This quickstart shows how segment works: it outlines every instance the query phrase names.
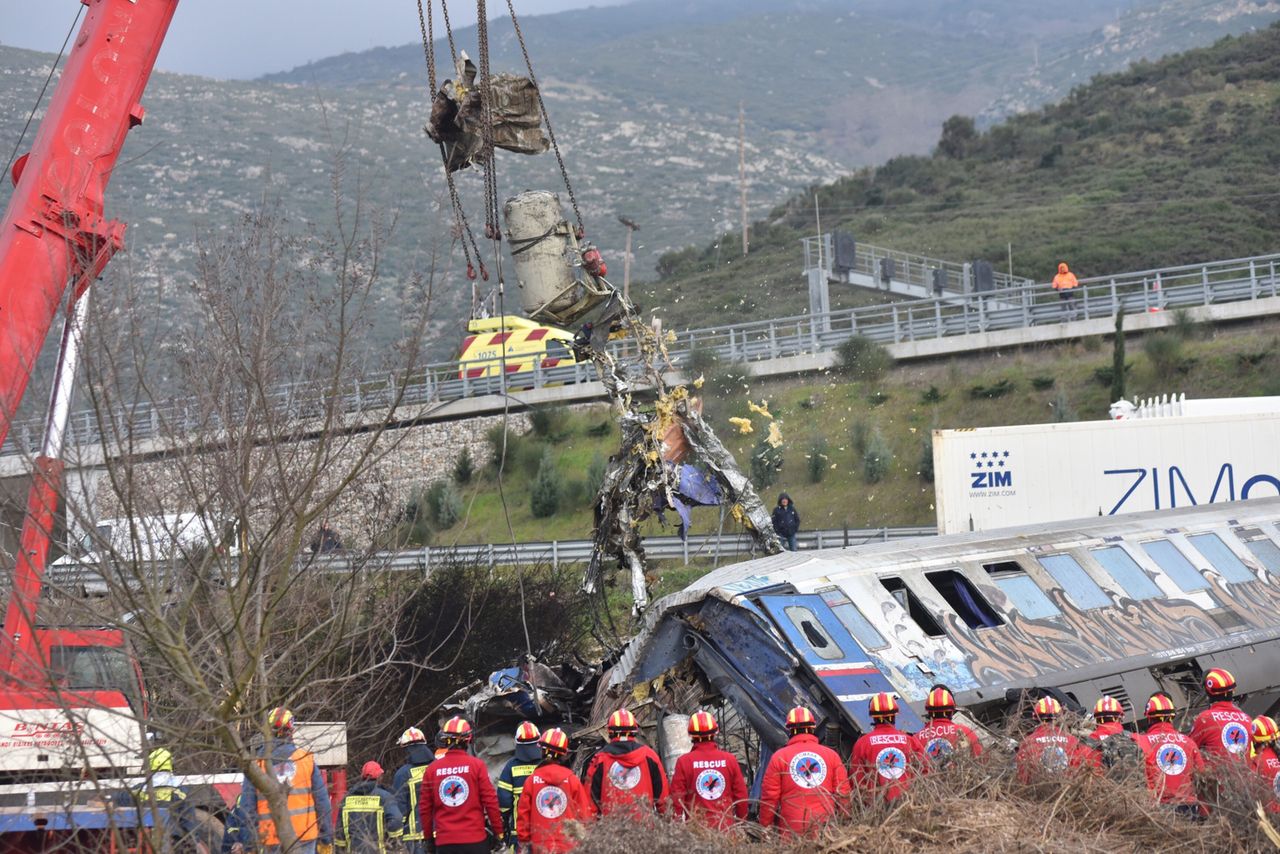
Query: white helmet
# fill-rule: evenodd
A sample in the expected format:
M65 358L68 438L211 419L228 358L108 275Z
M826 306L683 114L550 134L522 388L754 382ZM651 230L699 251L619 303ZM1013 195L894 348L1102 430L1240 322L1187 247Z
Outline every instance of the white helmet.
M426 743L427 739L423 731L416 727L408 727L400 737L397 742L397 746L408 746L417 743Z

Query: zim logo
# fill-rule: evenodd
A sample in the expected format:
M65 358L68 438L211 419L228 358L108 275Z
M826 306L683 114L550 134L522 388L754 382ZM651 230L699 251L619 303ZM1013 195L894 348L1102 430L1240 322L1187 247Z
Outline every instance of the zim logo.
M1221 735L1222 743L1231 754L1242 754L1249 742L1250 737L1244 726L1238 722L1232 722L1224 726Z
M457 807L465 803L469 794L469 787L467 783L462 777L454 775L444 778L439 787L439 799L447 807Z
M1156 755L1156 764L1163 773L1168 776L1176 776L1181 774L1186 770L1187 762L1186 752L1179 746L1174 744L1166 744L1159 749Z
M975 490L1013 487L1010 452L1006 450L971 452L969 456L972 466L978 470L970 472L971 482L970 488Z
M906 758L903 751L895 747L887 747L878 752L875 762L878 775L887 780L896 780L901 778L906 770Z
M698 796L705 800L712 801L717 800L725 793L725 778L718 770L708 769L701 772L698 776L695 783L695 790Z
M563 790L556 786L547 786L537 793L535 805L540 816L553 820L563 815L567 809L568 799Z
M790 776L795 783L802 788L811 789L820 787L826 779L827 769L825 764L821 757L812 752L807 751L798 754L792 758L788 768Z

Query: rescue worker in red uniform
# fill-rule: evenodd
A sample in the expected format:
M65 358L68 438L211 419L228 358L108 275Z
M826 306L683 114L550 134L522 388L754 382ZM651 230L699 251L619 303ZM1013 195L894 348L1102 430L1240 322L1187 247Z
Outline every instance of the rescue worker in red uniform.
M466 751L473 737L471 725L464 718L454 716L445 724L440 739L445 749L444 755L430 764L423 775L419 796L420 824L424 834L424 843L429 854L490 854L490 840L496 840L502 832L503 826L496 793L484 762Z
M660 759L652 749L636 740L639 728L635 718L627 709L621 709L611 714L606 727L609 743L592 757L585 771L584 781L598 813L606 816L621 807L637 817L654 812L666 812L669 805L668 781Z
M541 734L539 741L543 756L542 761L525 780L521 796L517 802L516 828L520 851L524 854L560 854L573 850L575 843L564 831L565 825L573 821L583 822L594 816L594 808L583 784L564 763L569 747L568 736L561 729L551 729Z
M1207 762L1229 759L1248 761L1252 719L1234 703L1235 680L1230 672L1221 668L1212 668L1205 677L1204 684L1206 692L1212 701L1211 705L1196 717L1190 735Z
M695 818L716 829L723 830L746 818L748 810L748 793L743 773L736 757L718 747L716 740L718 724L714 716L705 711L699 711L690 718L687 729L693 741L693 749L678 759L671 782L672 799L676 816L684 818Z
M1136 767L1142 756L1142 752L1135 740L1123 727L1124 708L1118 700L1109 696L1103 696L1095 704L1093 712L1096 727L1084 740L1085 745L1097 755L1094 764L1108 769L1117 768L1118 772L1128 767Z
M916 737L896 729L895 723L899 710L896 699L890 694L882 692L873 696L869 702L869 712L874 727L858 739L854 746L850 760L850 775L853 786L871 798L881 794L888 803L906 793L912 777L927 771L927 758Z
M1251 768L1260 776L1269 798L1266 802L1266 809L1273 813L1280 813L1280 744L1278 740L1280 731L1275 720L1267 716L1257 716L1252 723L1252 740L1254 755L1250 762Z
M1177 812L1192 817L1202 815L1202 810L1196 793L1194 777L1204 769L1204 763L1200 750L1192 739L1176 730L1172 723L1175 712L1174 703L1167 694L1157 693L1148 700L1145 713L1148 724L1147 731L1135 739L1144 753L1147 784L1160 804L1172 806Z
M1038 777L1063 774L1084 766L1096 765L1096 755L1058 725L1057 720L1061 713L1061 704L1054 697L1042 697L1034 704L1033 713L1039 724L1020 744L1015 755L1018 781L1026 783Z
M954 722L953 717L957 710L956 701L951 691L944 685L935 685L926 697L925 708L928 721L927 726L914 735L933 767L943 767L958 752L967 753L975 759L981 755L983 748L974 731L967 726Z
M814 836L837 810L842 810L850 791L847 773L843 763L835 751L819 743L816 734L816 718L807 707L794 707L788 714L785 727L791 736L786 745L772 755L765 770L761 785L759 819L761 826L770 827L776 825L784 838L792 836Z

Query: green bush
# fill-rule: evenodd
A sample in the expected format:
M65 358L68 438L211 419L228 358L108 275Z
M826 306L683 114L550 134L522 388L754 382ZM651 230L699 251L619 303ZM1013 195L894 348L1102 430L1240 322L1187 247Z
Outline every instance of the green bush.
M921 443L920 453L920 457L918 465L918 476L924 481L930 483L934 483L934 467L933 446L931 436L926 436Z
M852 447L856 456L862 457L866 449L868 440L871 429L865 421L857 420L852 424L850 438Z
M1002 397L1015 390L1016 384L1010 379L1006 377L989 386L975 385L968 390L968 394L971 399L993 399Z
M807 454L807 470L810 483L818 483L823 480L829 464L828 443L825 438L818 438L810 444Z
M893 364L893 358L885 348L870 338L855 334L841 343L836 349L835 371L858 380L873 381L883 376Z
M753 448L750 461L751 465L752 481L758 489L771 486L777 481L778 474L784 464L783 447L773 447L767 440L762 438Z
M868 403L873 407L878 407L891 399L891 395L882 391L875 391L868 395L867 398Z
M561 497L561 486L554 459L550 448L544 448L536 474L530 488L530 506L532 514L535 518L545 518L555 515L559 508Z
M1034 389L1043 391L1053 388L1056 381L1054 377L1044 376L1031 377L1031 383Z
M1053 421L1061 423L1075 421L1078 417L1073 408L1072 408L1065 392L1060 390L1056 396L1052 406Z
M588 502L588 491L587 482L583 479L574 478L566 481L564 486L563 495L564 504L569 507L578 507Z
M419 488L413 490L397 517L395 528L389 545L394 548L419 547L430 545L432 532L429 522L429 513L425 491Z
M516 450L522 444L527 444L520 435L498 423L486 431L486 440L490 448L491 453L487 468L489 476L494 477L498 476L500 465L503 474L510 475L515 469ZM504 435L505 437L505 460L504 457Z
M862 456L864 480L868 483L876 483L882 481L889 473L893 460L893 454L884 436L877 429L871 431L867 439L865 449Z
M1193 319L1189 310L1184 307L1173 312L1174 323L1171 329L1172 333L1183 342L1190 341L1204 336L1205 325Z
M592 501L597 497L604 482L606 471L606 458L597 451L593 456L587 468L586 487Z
M565 438L568 415L566 407L556 406L545 406L532 409L529 414L531 430L534 436L554 442Z
M433 482L426 492L426 503L430 521L437 530L444 530L453 526L462 515L462 503L451 483L447 480L441 479Z
M1143 350L1149 360L1157 376L1164 379L1173 377L1183 362L1183 339L1173 332L1161 331L1143 337Z
M921 403L926 404L938 403L945 399L945 393L941 391L935 386L931 385L926 391L921 394Z
M720 397L728 397L749 392L751 374L748 365L742 361L735 362L721 363L709 374L705 375L704 394L709 394Z
M453 466L453 480L460 485L464 485L470 483L474 475L475 468L472 456L468 447L464 445Z
M720 357L714 350L695 347L685 357L680 367L687 379L691 381L700 376L708 377L716 372L722 361Z

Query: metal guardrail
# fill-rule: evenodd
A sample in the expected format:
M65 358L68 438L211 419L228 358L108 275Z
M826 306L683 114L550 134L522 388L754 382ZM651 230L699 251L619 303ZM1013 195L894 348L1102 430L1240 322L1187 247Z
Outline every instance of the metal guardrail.
M306 556L304 565L317 572L349 572L355 569L382 571L427 573L440 563L467 562L494 567L521 564L548 564L557 569L562 564L585 563L590 557L593 545L591 540L537 542L424 547L420 549L357 554L344 552ZM675 536L649 537L644 540L645 553L653 559L681 559L686 566L692 560L720 560L752 554L752 539L744 534L707 534L691 535L684 541ZM875 542L937 535L934 527L889 527L865 529L829 529L800 532L796 537L801 550L850 547ZM55 564L46 571L46 581L58 587L105 592L100 566L93 564L73 566ZM172 569L168 560L156 565L161 572Z
M935 290L934 271L942 271L941 288L958 294L968 291L972 278L972 265L940 259L863 243L855 242L854 263L849 272L865 275L879 281L884 274L886 261L893 272L892 278L896 281L923 288L927 294ZM802 238L806 272L820 268L833 274L833 235L829 232L821 235ZM1001 290L1035 285L1033 280L992 270L994 288Z
M1011 286L988 294L952 295L806 315L688 330L677 333L668 350L677 369L696 351L710 352L730 361L759 361L831 350L855 333L890 344L1113 316L1117 310L1133 313L1253 300L1280 295L1280 252L1247 258L1134 272L1119 276L1082 279L1070 307L1046 285ZM331 408L350 413L383 408L398 400L400 406L416 406L523 389L587 383L597 379L593 364L574 364L514 374L468 378L466 368L486 366L486 362L450 362L428 366L408 374L369 378L354 383L339 398L326 397L319 386L299 384L278 389L266 403L299 418L317 418ZM195 430L218 431L195 397L154 405L143 403L100 420L93 411L74 412L68 429L69 441L83 447L106 441L111 445L188 435ZM0 454L36 454L42 421L15 422ZM625 362L626 341L614 344Z

